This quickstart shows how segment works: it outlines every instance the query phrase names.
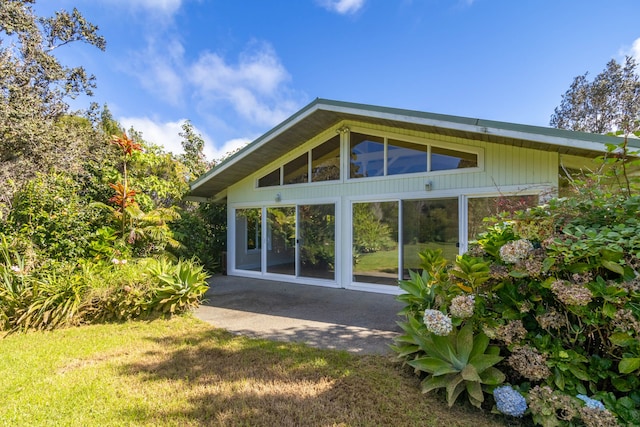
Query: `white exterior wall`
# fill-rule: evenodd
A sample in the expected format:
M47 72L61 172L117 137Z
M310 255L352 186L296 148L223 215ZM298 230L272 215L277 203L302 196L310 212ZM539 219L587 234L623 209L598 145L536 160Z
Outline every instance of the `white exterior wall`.
M227 194L228 212L228 232L229 274L248 276L260 275L245 271L234 271L231 257L234 252L234 208L266 207L316 203L336 203L336 281L331 283L304 278L305 283L393 293L397 291L385 287L352 283L351 258L352 242L351 205L352 201L384 201L389 200L458 197L460 207L460 232L461 252L466 249L466 197L475 195L496 196L502 194L538 194L557 188L558 176L558 153L462 139L380 126L373 126L350 122L342 122L309 141L303 142L299 147L277 161L264 167L245 179L228 188ZM349 149L346 133L342 138L341 161L341 180L324 182L257 188L257 180L281 165L295 158L336 135L337 130L346 126L354 132L384 136L454 148L470 148L478 150L478 168L381 177L349 179ZM428 192L424 185L429 182L432 189ZM303 280L291 277L298 283ZM280 201L275 201L279 193Z

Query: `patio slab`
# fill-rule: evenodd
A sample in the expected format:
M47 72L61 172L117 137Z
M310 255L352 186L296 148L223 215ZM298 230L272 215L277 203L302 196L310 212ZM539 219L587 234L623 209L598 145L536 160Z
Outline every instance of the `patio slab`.
M219 328L225 329L235 334L278 341L301 342L317 348L337 349L360 354L392 354L389 345L401 331L395 322L401 318L397 314L403 307L392 295L307 285L276 281L228 276L215 276L210 281L210 288L206 295L207 300L194 312L197 317Z

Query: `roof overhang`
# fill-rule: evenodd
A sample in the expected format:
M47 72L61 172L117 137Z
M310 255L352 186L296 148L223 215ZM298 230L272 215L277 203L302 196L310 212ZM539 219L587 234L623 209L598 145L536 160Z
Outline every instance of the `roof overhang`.
M298 112L213 168L191 184L190 199L218 201L225 197L227 188L289 152L296 147L320 133L343 121L349 121L400 128L441 135L555 152L592 158L603 154L606 150L607 144L618 144L622 141L618 137L557 129L446 115L321 99L317 99ZM628 144L636 148L640 148L638 141L634 140Z

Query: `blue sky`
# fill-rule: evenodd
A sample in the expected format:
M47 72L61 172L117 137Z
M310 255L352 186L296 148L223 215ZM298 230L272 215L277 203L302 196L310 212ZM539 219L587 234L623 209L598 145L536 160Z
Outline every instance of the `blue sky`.
M625 54L640 57L639 0L340 0L38 0L37 13L49 14L56 10L77 7L108 41L106 53L85 45L67 45L56 52L66 65L82 65L97 77L98 88L92 101L108 105L117 120L142 132L144 138L177 153L180 149L180 124L188 118L205 139L208 158L213 160L259 136L317 97L345 101L526 124L545 126L574 77L583 73L598 74L612 58L623 62ZM85 98L73 106L87 105Z

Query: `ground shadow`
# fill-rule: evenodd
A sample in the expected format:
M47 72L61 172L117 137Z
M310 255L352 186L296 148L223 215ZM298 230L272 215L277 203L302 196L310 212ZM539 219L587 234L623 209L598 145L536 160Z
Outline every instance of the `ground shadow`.
M120 375L131 376L149 385L141 387L143 392L148 391L150 400L157 392L154 387L163 387L164 393L175 393L182 401L186 398L189 404L157 408L133 402L126 415L136 414L142 424L253 426L410 425L439 425L449 411L442 399L426 399L419 393L417 379L393 364L390 358L379 356L353 356L343 352L330 352L313 349L303 345L274 345L266 341L234 336L223 330L210 329L205 331L166 338L147 338L155 343L154 350L143 355L136 361L122 366ZM456 409L455 418L447 417L446 424L454 426L486 426L499 424L479 422L477 411ZM416 412L420 421L416 423Z

